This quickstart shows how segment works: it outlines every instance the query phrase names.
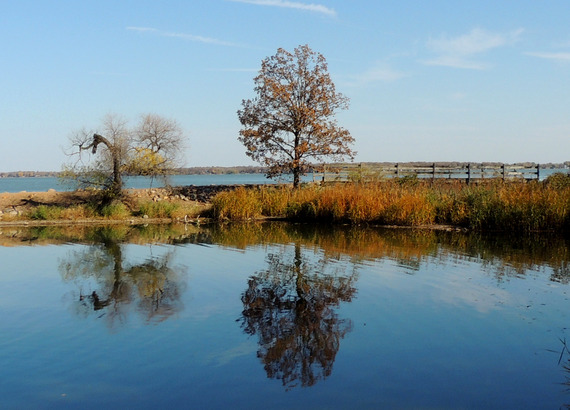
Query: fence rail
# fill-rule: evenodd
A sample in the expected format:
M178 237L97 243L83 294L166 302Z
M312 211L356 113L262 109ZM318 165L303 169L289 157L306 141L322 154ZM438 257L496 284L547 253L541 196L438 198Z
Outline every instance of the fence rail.
M318 171L313 171L313 181L331 182L336 181L362 181L389 178L414 177L426 179L447 179L464 180L468 183L473 180L490 179L503 179L540 180L541 174L541 165L534 163L511 164L493 163L457 163L449 164L427 163L330 163L317 166Z

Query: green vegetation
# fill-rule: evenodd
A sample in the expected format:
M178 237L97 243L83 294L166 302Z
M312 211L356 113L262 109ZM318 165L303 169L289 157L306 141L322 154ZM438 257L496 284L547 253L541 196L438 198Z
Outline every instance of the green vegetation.
M174 218L176 214L176 211L181 207L177 204L176 204L163 201L159 202L146 202L141 204L139 210L139 215L146 215L150 218Z
M477 230L518 231L561 231L570 229L570 183L559 183L563 178L556 175L543 182L505 182L497 180L468 185L460 182L440 181L424 181L417 179L386 180L367 184L346 183L321 186L311 185L296 190L285 187L264 187L248 190L243 188L219 194L212 200L212 215L219 220L240 220L264 217L282 217L295 220L306 220L338 223L411 226L445 224Z
M134 218L175 219L182 219L195 218L208 212L209 206L192 202L177 202L144 200L127 202L115 201L107 205L101 206L96 195L93 200L69 206L53 205L40 205L32 207L25 211L11 215L4 215L0 220L8 222L33 220L34 221L83 221L87 220L100 221L117 221L130 220Z

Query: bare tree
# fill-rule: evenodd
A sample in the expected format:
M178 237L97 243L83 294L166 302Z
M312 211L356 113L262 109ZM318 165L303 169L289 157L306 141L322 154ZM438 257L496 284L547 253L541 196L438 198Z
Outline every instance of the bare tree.
M127 120L115 114L107 114L99 127L99 132L94 132L83 129L74 133L70 138L72 149L71 155L77 155L78 159L74 164L67 166L63 175L74 180L82 187L90 186L104 189L112 199L120 196L123 183L122 177L125 165L129 159L129 149L131 138L131 133L127 126ZM84 158L83 152L91 154L88 158Z
M138 125L133 129L129 128L126 120L115 114L107 114L96 132L83 129L74 133L70 139L72 150L69 154L78 160L64 168L64 177L76 181L80 187L93 187L102 188L106 194L106 199L115 199L120 197L123 186L123 178L124 174L135 175L147 175L151 176L164 175L182 162L182 151L184 139L184 133L176 121L165 119L155 114L147 114L142 116Z
M327 158L341 160L346 157L353 159L355 153L348 147L355 141L348 131L338 126L333 117L338 109L348 109L348 98L337 92L328 72L325 58L305 45L297 47L292 54L283 49L278 49L277 54L263 60L260 72L254 80L257 97L251 100L242 100L242 109L237 111L242 127L239 139L247 148L246 155L268 167L268 176L271 177L285 173L292 173L294 187L299 186L300 176L308 172L312 164L308 162L309 158L320 160Z
M130 163L130 172L140 175L147 175L153 177L170 174L173 168L182 164L183 160L182 155L184 144L184 134L182 129L178 123L174 120L165 118L155 114L146 114L140 117L140 121L133 132L133 136L135 147L134 157Z

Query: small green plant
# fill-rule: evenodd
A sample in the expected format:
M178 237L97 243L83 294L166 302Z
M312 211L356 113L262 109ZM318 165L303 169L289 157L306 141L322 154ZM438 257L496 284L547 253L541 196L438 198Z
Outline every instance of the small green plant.
M179 207L177 204L164 201L158 202L146 202L141 204L139 210L139 215L146 215L150 218L171 218L175 216L175 214Z
M29 215L30 219L35 220L51 220L60 219L63 209L64 208L58 207L42 205L39 205L31 211Z
M110 219L121 219L126 218L131 215L131 214L127 207L121 202L115 202L108 205L103 206L100 211L100 214L104 217Z

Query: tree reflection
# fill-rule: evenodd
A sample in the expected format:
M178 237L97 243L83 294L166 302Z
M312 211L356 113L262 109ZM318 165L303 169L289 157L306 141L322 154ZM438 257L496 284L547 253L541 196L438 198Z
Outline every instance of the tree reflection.
M242 315L242 327L247 334L258 335L259 343L258 356L262 362L269 378L281 379L284 386L291 388L299 385L310 386L330 375L335 358L340 346L340 340L353 328L350 320L339 318L334 309L341 302L350 302L355 294L356 273L346 274L342 264L323 259L312 265L310 258L303 257L301 244L297 243L292 247L286 246L285 252L267 254L268 269L257 273L250 278L247 290L241 295L244 308ZM294 249L292 256L286 251Z
M65 259L60 262L60 272L64 280L78 283L79 294L76 298L75 306L78 313L87 316L91 312L97 312L101 316L105 316L112 328L117 322L125 322L132 306L149 322L161 322L184 308L180 299L185 287L182 270L171 267L172 253L168 253L159 257L151 257L143 263L130 265L124 261L123 244L102 229L99 242L81 251L73 252Z

